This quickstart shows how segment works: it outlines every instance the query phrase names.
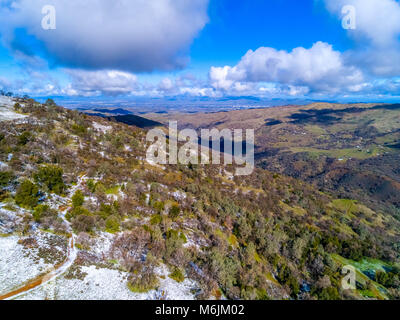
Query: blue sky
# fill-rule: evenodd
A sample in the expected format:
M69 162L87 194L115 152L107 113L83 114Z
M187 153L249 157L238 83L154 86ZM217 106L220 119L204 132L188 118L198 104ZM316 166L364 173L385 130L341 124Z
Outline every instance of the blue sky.
M12 7L9 0L0 0L0 36L0 87L31 96L58 96L87 99L104 96L175 98L195 97L214 98L233 96L256 96L264 99L283 98L298 98L336 100L393 101L400 97L400 64L394 61L400 61L400 5L398 0L253 0L245 1L223 0L202 0L184 1L152 0L151 3L139 0L112 2L105 0L90 0L73 3L63 0L16 0ZM42 29L42 19L47 16L40 11L49 3L55 10L56 30ZM353 31L342 28L343 9L346 4L354 8L356 27Z

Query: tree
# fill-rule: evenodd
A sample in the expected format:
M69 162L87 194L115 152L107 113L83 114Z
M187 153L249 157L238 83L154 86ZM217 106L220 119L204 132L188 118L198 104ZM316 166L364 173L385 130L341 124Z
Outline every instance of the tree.
M24 207L32 208L36 206L38 202L39 198L39 189L37 185L33 183L29 180L24 180L19 187L15 196L15 200L18 205Z
M14 176L12 172L8 171L1 171L0 174L0 189L1 189L7 186L14 178Z
M72 204L74 208L78 207L83 205L84 201L84 196L81 190L77 190L73 196L72 197Z
M20 135L18 137L18 145L24 146L25 145L31 140L32 136L32 135L29 131L25 131Z
M174 204L174 206L173 204L169 210L169 214L170 218L174 219L175 218L179 216L180 210L179 206L176 204Z
M21 106L18 102L14 104L14 110L18 112L21 110Z
M81 214L83 215L76 216L72 221L72 225L73 229L77 232L91 232L95 226L95 218L92 216L85 214Z
M53 99L49 98L48 98L45 103L47 106L56 106L56 104Z
M63 181L63 171L60 167L53 165L46 165L39 168L38 172L34 176L35 180L42 186L48 189L48 191L53 192L59 195L63 193L66 187Z
M114 216L111 216L107 218L106 223L106 231L110 233L114 233L119 231L120 227L120 224L118 218Z
M57 216L57 212L56 211L51 209L48 205L41 204L37 206L36 206L34 210L33 214L32 214L36 222L40 222L44 217L53 217Z

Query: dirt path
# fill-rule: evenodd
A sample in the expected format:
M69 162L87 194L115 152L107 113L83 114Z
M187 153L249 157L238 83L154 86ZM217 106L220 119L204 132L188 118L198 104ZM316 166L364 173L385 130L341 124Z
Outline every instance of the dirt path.
M26 294L37 288L42 286L58 277L60 275L64 273L71 267L75 260L78 252L75 246L75 240L76 236L74 235L69 221L65 217L68 207L61 212L61 217L67 225L69 230L71 234L69 241L67 252L67 258L64 262L60 264L55 266L51 271L47 273L29 281L28 283L21 287L3 295L0 295L0 300L13 299L17 298L22 295ZM78 181L77 185L73 187L70 191L71 197L75 192L81 185L84 180L85 176L82 176Z
M60 275L67 271L69 267L73 264L75 260L77 255L77 251L75 247L75 235L71 235L69 242L68 248L67 259L62 263L58 265L54 266L53 270L46 274L29 281L28 283L23 286L8 293L0 296L0 300L13 299L17 298L22 295L28 293L34 289L42 286L56 278Z

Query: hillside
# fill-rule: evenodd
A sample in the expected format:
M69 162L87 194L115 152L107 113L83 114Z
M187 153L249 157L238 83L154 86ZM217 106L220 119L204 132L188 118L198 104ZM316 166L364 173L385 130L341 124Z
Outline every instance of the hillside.
M399 258L400 222L385 210L375 210L361 201L341 199L320 191L303 180L258 168L249 176L237 178L232 175L233 167L184 165L152 166L145 161L145 130L99 117L86 115L50 104L40 104L30 99L15 101L3 99L0 105L0 297L28 299L37 298L64 299L324 299L376 299L399 298ZM341 284L343 264L357 267L357 290L343 290ZM258 138L279 130L286 130L283 124L266 125L263 117L263 127L257 127ZM284 113L277 112L268 122L289 121ZM377 130L393 130L397 123L383 121ZM288 140L299 135L289 132L284 136L277 134L271 138ZM324 135L314 127L309 127L309 135ZM285 141L273 140L267 143L277 145ZM395 134L382 137L389 144L389 137L396 138ZM391 109L375 109L386 115ZM56 276L48 275L51 268L56 269ZM210 126L215 125L207 117L202 117ZM311 123L292 124L303 128ZM48 276L47 283L35 285ZM299 141L297 148L308 148ZM247 124L242 113L241 125ZM262 111L245 110L245 114ZM290 147L282 144L282 151ZM279 168L279 172L286 173L284 168Z
M256 162L259 167L278 173L304 180L316 186L319 190L333 194L337 197L356 199L378 210L387 211L399 218L400 196L400 105L314 103L308 106L290 106L193 115L183 114L159 115L150 114L146 116L166 124L169 119L177 120L181 127L204 128L214 127L221 128L253 128L256 132Z

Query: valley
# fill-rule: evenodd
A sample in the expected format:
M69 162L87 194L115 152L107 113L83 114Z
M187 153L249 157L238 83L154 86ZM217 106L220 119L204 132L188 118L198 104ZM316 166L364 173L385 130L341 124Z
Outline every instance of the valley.
M397 158L398 110L393 106L357 105L345 112L342 105L322 105L245 110L203 115L181 115L178 124L195 128L205 127L254 128L256 132L256 152L258 166L250 176L235 177L233 165L152 165L146 161L146 130L127 124L24 98L0 100L0 249L0 296L9 299L227 299L394 299L399 297L399 258L400 222L395 211L398 199L395 193L398 172L392 161L376 161ZM382 183L383 177L392 183L387 186L389 197L375 191L370 198L350 175L345 175L349 182L341 182L346 192L334 188L334 167L359 174L361 160L364 171ZM357 271L357 287L353 290L344 290L342 283L344 265L353 265ZM166 125L169 119L178 115L159 114L148 118ZM326 122L319 121L315 113L322 114ZM342 118L334 121L325 117Z

